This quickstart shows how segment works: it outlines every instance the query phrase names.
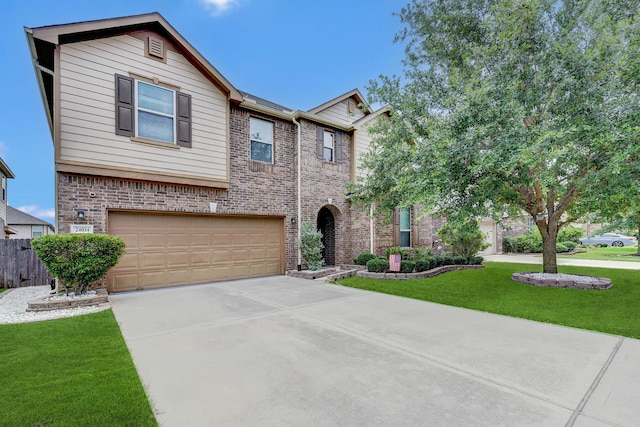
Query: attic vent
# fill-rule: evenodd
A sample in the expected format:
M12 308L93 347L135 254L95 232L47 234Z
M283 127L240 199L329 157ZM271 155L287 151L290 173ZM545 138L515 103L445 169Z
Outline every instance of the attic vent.
M164 45L163 40L149 36L148 41L148 55L159 58L164 60Z
M355 111L355 103L352 101L348 101L347 103L347 107L348 113L354 113Z

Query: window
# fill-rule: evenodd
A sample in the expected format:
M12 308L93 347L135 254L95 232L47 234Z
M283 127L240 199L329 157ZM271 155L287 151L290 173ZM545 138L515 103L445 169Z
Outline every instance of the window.
M400 247L411 247L411 208L400 208L399 212L400 226L399 224L400 232Z
M32 225L32 238L33 238L44 235L43 234L43 226L41 225Z
M328 162L338 163L338 164L343 162L342 148L343 140L343 134L339 131L327 130L321 126L317 126L316 145L316 157L320 160Z
M6 176L2 173L0 173L2 176L1 180L2 190L2 201L6 201L6 190L7 180Z
M325 161L332 162L334 161L335 141L335 133L331 132L325 130L323 135L323 157Z
M141 138L147 140L176 144L183 147L191 147L191 96L178 91L127 76L116 75L116 134L125 136Z
M250 150L251 160L268 163L273 163L273 123L271 122L251 117L250 120Z
M136 90L136 113L137 119L136 136L153 140L174 143L174 131L175 91L150 84L141 81L137 81Z

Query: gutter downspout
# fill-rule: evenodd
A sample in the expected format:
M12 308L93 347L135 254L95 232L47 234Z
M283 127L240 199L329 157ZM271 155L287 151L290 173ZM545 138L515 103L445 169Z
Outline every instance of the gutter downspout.
M301 229L301 220L302 222L301 213L301 126L294 115L290 118L297 127L297 270L300 271L302 270L302 260L300 247Z

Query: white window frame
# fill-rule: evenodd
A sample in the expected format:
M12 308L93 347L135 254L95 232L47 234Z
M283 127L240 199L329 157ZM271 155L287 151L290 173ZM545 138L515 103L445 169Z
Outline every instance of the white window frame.
M6 201L7 195L6 196L7 188L7 177L4 175L5 174L0 172L1 177L2 176L1 180L2 188L2 201Z
M175 90L162 86L153 84L142 80L134 79L134 89L135 101L134 103L135 137L168 144L177 144L177 115L176 94ZM173 113L172 115L149 109L139 107L139 100L138 89L140 84L144 84L162 89L171 92L173 105L172 104ZM141 111L159 116L171 118L173 124L172 129L173 141L167 141L153 138L141 135L139 133L140 128L139 111Z
M331 162L335 162L335 133L324 129L323 138L323 157L324 161ZM331 150L330 153L330 159L327 159L327 149ZM327 136L330 136L329 144L327 144Z
M249 136L249 156L252 161L268 164L273 164L274 162L275 151L274 148L274 122L260 118L254 117L250 117ZM262 160L253 159L252 154L251 145L253 141L264 144L271 145L271 158L269 162L266 162ZM252 121L257 121L270 124L271 128L271 142L260 138L254 138L252 132Z
M411 234L412 217L411 219L412 213L412 209L409 207L399 207L399 235L400 237L399 246L404 247L411 247ZM402 215L403 211L407 212L408 216L409 222L408 228L402 228ZM408 233L409 239L409 246L402 246L402 237L403 233Z
M44 235L44 226L42 225L33 225L32 224L31 229L32 238L38 237ZM41 230L37 231L34 229L38 227L40 227L40 229ZM40 234L35 234L38 233Z

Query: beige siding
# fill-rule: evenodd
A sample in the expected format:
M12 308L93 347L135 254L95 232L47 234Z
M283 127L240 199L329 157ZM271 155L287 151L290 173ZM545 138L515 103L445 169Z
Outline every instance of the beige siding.
M317 115L337 123L347 124L351 124L364 116L364 112L359 108L355 99L351 98L350 99L339 102L317 113ZM348 101L354 102L355 107L353 113L349 113L347 105Z
M368 131L370 123L364 123L360 128L355 131L354 158L354 169L355 177L366 177L366 171L361 170L361 156L369 151L370 146L372 138Z
M79 162L142 172L149 171L166 175L186 175L206 179L228 180L227 141L227 97L209 81L179 53L168 49L166 64L144 56L144 42L131 36L123 35L104 39L62 45L60 55L60 148L58 162ZM131 72L146 77L156 77L162 82L178 86L180 90L192 96L192 148L182 148L178 149L141 143L115 134L115 74L127 75Z

